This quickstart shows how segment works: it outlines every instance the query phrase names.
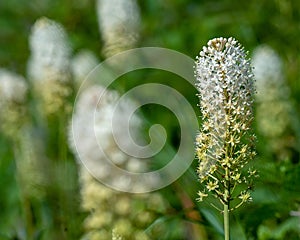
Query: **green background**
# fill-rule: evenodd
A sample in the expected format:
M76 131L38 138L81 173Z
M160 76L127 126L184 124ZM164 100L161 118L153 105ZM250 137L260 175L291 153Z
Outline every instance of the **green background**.
M295 119L299 119L300 111L300 2L296 0L255 0L251 1L223 0L218 1L166 0L162 1L138 0L141 11L141 34L137 47L161 47L173 49L194 58L209 39L216 37L235 37L250 53L261 44L269 44L282 58L286 83L291 91L290 99L293 105ZM300 147L292 150L292 154L282 162L269 150L267 140L255 129L258 139L257 145L258 153L256 164L261 176L253 196L253 203L242 207L233 214L232 239L300 239L300 218L290 216L290 211L296 211L300 206L300 166L299 157ZM36 0L30 1L13 0L0 2L0 66L26 76L27 61L30 55L28 40L31 27L38 18L45 16L62 24L67 32L74 54L82 48L91 49L101 61L105 59L101 52L102 46L101 35L99 31L94 1L64 0ZM175 211L160 218L169 224L168 233L160 239L182 239L171 234L181 221L194 221L183 216L185 209L174 195L174 191L185 191L203 216L203 222L195 222L204 225L210 239L222 239L222 228L221 215L206 203L199 203L195 201L198 183L195 177L194 170L197 164L196 160L191 169L174 184L161 191ZM18 229L21 220L19 195L15 177L15 167L11 144L5 137L1 135L0 140L0 239L17 239L13 229ZM181 92L190 102L200 117L200 111L197 107L198 100L195 89L174 75L158 70L141 70L129 74L121 78L114 87L122 93L142 82L157 82L167 84ZM143 107L144 116L151 122L163 124L168 132L170 146L176 149L180 137L177 130L178 124L172 113L158 106ZM197 239L197 235L183 239ZM293 131L286 134L293 136L297 135ZM295 132L300 130L297 124ZM133 81L125 81L130 77Z

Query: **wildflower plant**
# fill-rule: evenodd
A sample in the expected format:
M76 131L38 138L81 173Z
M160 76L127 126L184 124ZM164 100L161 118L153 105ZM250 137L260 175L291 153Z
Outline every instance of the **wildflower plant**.
M45 165L41 156L41 145L34 133L28 109L28 96L29 88L26 79L15 73L5 69L0 69L0 134L5 135L12 145L15 167L16 165L16 172L15 176L18 186L19 195L23 216L22 216L25 223L25 231L29 239L33 235L36 227L40 224L41 220L40 215L35 211L39 203L44 197L45 193L43 188L45 184L46 180L45 176L42 170Z
M200 107L202 114L203 124L201 132L196 136L196 155L199 161L199 166L197 170L200 182L203 187L198 193L198 200L202 201L211 194L213 196L219 200L224 210L214 205L218 209L224 213L224 221L225 239L229 239L229 212L237 208L243 204L252 200L250 193L252 188L253 180L257 175L257 172L249 167L246 171L244 169L249 162L254 159L255 155L254 145L255 137L251 132L251 123L253 119L252 107L253 97L255 91L251 66L247 54L242 46L233 38L216 38L209 41L206 47L205 45L197 58L195 74L197 79L196 86L199 92L200 102Z
M39 109L43 115L47 116L63 112L71 112L71 107L68 103L68 99L71 97L73 85L71 75L70 59L72 50L68 41L67 34L62 25L48 18L42 17L36 21L31 30L31 34L29 38L29 42L31 54L28 64L28 77L32 84L36 96L39 100Z
M291 132L295 129L298 122L295 118L296 112L293 106L293 103L290 98L290 90L285 80L282 60L275 50L267 45L260 45L254 49L252 57L252 64L255 76L257 89L256 100L257 103L256 108L256 121L259 132L267 141L269 147L274 156L279 160L284 160L289 159L292 155L292 149L297 149L297 144L296 139Z
M35 117L39 131L45 140L44 142L47 166L43 171L47 176L47 184L45 187L47 202L47 206L53 213L49 222L49 234L48 239L64 239L68 236L71 239L76 239L79 231L77 227L77 203L75 194L69 194L77 191L77 171L75 162L68 150L66 135L68 119L71 113L74 87L71 64L72 49L68 39L67 33L61 24L45 17L41 17L35 22L30 31L29 42L30 55L27 66L27 72L31 87L33 109L37 113ZM74 221L69 221L66 219L74 219ZM69 229L69 231L64 231L64 229Z
M75 155L78 162L79 170L79 179L82 210L89 213L86 217L83 223L84 234L83 239L102 239L107 240L112 239L149 239L153 237L156 239L158 235L154 228L153 233L148 231L147 234L144 230L152 224L157 216L166 210L167 204L159 193L146 193L138 195L133 195L128 192L122 192L116 191L101 183L100 180L104 183L117 181L115 182L121 189L125 188L129 185L134 188L140 189L144 189L144 182L134 182L133 180L118 176L117 167L133 172L144 172L149 167L143 159L139 159L124 153L115 142L112 130L112 119L114 114L119 120L114 129L126 141L124 134L124 129L121 124L122 118L130 109L134 103L130 101L125 101L119 111L121 112L114 112L114 105L118 99L118 92L111 90L106 90L100 85L92 85L84 90L80 95L74 112L72 124L69 129L69 146ZM139 134L138 129L140 129L141 121L138 116L134 116L131 124L135 135ZM105 162L110 160L115 167L113 168ZM90 119L94 119L95 125L90 124ZM100 102L99 100L103 93L104 94Z

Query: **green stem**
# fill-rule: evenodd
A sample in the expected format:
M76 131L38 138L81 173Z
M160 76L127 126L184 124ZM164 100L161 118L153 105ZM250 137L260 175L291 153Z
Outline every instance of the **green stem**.
M230 238L230 231L229 216L229 208L228 204L224 204L224 230L225 240L229 240Z
M32 173L24 172L26 164L30 164L30 160L28 154L27 155L28 150L27 150L25 145L27 144L27 136L28 132L26 132L25 128L20 131L20 135L16 137L16 139L14 145L14 153L16 161L16 177L19 188L20 196L20 200L25 222L26 230L27 235L28 239L31 239L33 235L34 231L34 218L32 210L32 204L30 199L30 195L26 190L26 185L31 183L26 182L25 174L30 174Z

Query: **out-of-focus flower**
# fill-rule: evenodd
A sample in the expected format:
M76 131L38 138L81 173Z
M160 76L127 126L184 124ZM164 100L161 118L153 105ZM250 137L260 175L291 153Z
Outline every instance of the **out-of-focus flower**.
M293 111L291 103L289 99L290 91L284 79L282 61L276 52L270 47L266 45L263 45L258 47L254 50L252 64L257 84L257 92L256 96L257 104L256 111L257 121L257 125L260 132L268 141L268 144L272 152L280 159L286 159L290 154L290 150L296 142L291 140L294 138L289 137L288 133L291 129L291 116Z
M61 110L66 111L70 111L70 105L68 105L66 100L69 98L72 92L72 87L70 67L70 60L71 50L66 33L61 25L52 20L51 20L44 17L37 20L33 26L29 40L30 45L31 55L28 64L28 75L34 88L36 95L41 99L40 110L47 115L55 113Z
M28 204L22 208L25 215L27 214L31 215L33 210L30 200L34 199L36 200L43 198L45 194L46 177L42 170L45 165L43 158L41 142L33 135L33 132L28 114L27 103L27 98L28 88L26 80L23 77L4 69L0 69L0 120L1 132L8 137L13 144L13 150L17 172L16 176L19 186L20 195L23 202L28 201ZM26 224L34 224L29 222Z
M150 193L138 195L134 195L124 192L117 192L98 182L96 178L102 179L116 179L121 184L134 184L131 180L119 178L115 169L105 163L109 160L118 167L131 171L141 172L147 170L147 165L145 161L129 156L120 150L114 139L112 128L112 120L113 116L119 119L113 129L118 136L122 136L122 132L126 130L121 122L124 121L124 114L130 110L132 102L127 101L119 108L120 112L114 111L114 105L118 99L118 94L114 91L106 91L100 86L93 86L84 90L79 97L73 117L73 124L70 128L70 134L69 143L71 148L77 157L80 170L81 204L84 211L90 212L84 222L85 235L82 239L93 239L102 234L99 239L112 239L112 231L123 239L151 239L146 234L142 234L142 230L151 224L155 218L155 213L165 211L166 203L158 193ZM138 117L134 117L131 122L133 134L140 129L141 122ZM90 124L90 119L94 119L93 124ZM78 144L75 139L81 139ZM92 170L93 175L88 171Z
M125 239L152 239L154 236L143 233L143 230L149 226L155 219L157 213L165 211L167 205L165 201L159 193L150 193L139 195L133 195L129 193L118 192L109 188L102 184L90 174L84 166L80 166L80 181L81 205L83 210L89 213L84 222L83 225L85 232L83 239L94 239L93 236L102 236L98 239L112 239L112 231ZM144 238L138 238L142 236Z
M26 106L28 87L26 81L23 77L16 74L8 71L4 69L0 69L0 119L1 119L0 123L1 129L5 135L13 139L17 135L19 130L23 126L26 121L27 110Z
M254 136L250 130L253 117L252 108L254 89L253 75L251 70L250 61L246 59L246 53L241 45L234 38L216 38L209 41L207 47L205 45L197 58L195 74L197 79L196 85L199 91L200 104L203 120L203 128L196 138L196 154L199 161L198 174L201 182L206 185L204 189L199 192L199 200L203 200L210 192L224 205L228 205L233 198L237 198L238 193L235 193L235 187L243 181L247 186L251 184L253 176L244 173L243 169L247 163L254 158L253 144ZM245 192L244 196L249 193Z
M137 159L130 156L121 151L114 138L119 137L119 141L124 143L128 141L126 133L128 127L133 131L132 134L138 136L141 125L141 121L137 116L133 116L130 122L130 126L126 126L123 118L127 111L131 111L134 102L124 102L120 108L118 108L119 112L115 110L115 105L119 97L118 93L114 91L104 91L104 88L95 85L88 88L82 92L77 102L77 107L73 115L73 128L71 133L70 131L70 142L73 142L73 148L85 165L90 169L92 169L96 177L101 179L106 178L110 178L110 174L115 177L117 173L105 162L111 161L116 165L125 169L131 171L135 168L137 172L144 172L147 163L142 159ZM127 148L132 148L132 153L135 146L126 145ZM114 123L112 126L113 120L114 117ZM126 138L122 139L123 135ZM79 138L80 140L78 145Z
M252 63L254 75L256 80L257 92L257 97L260 99L264 99L273 98L272 93L272 88L277 87L283 87L284 91L288 91L284 82L283 67L282 61L279 56L270 46L266 45L262 45L254 49L252 57ZM286 95L289 92L285 92ZM270 95L266 93L270 93Z
M99 26L102 38L104 43L103 50L103 54L107 57L111 56L117 53L134 47L137 41L139 36L140 20L140 15L139 8L137 4L136 0L98 0L97 5L97 10Z
M99 63L98 59L97 58L94 53L88 50L81 50L73 57L71 63L72 71L75 83L78 89L84 81L88 75Z

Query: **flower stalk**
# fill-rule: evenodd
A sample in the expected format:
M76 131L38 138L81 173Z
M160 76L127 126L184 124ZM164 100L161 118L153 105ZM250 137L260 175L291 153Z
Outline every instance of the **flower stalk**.
M224 230L225 240L229 240L230 238L230 229L229 214L229 204L224 204Z
M215 208L220 209L223 205L224 226L225 240L229 239L229 213L243 204L252 200L249 192L253 184L253 179L257 176L256 171L249 168L245 171L246 166L255 158L254 142L255 138L251 131L251 125L253 118L252 108L253 96L255 91L252 71L250 61L246 58L247 54L239 43L233 38L216 38L209 41L207 46L204 46L196 62L196 69L195 73L197 80L196 86L199 92L200 102L200 108L202 113L203 123L203 127L196 139L196 155L199 161L199 166L197 170L200 182L204 188L198 192L199 197L198 200L202 201L210 195L216 198L221 206Z

